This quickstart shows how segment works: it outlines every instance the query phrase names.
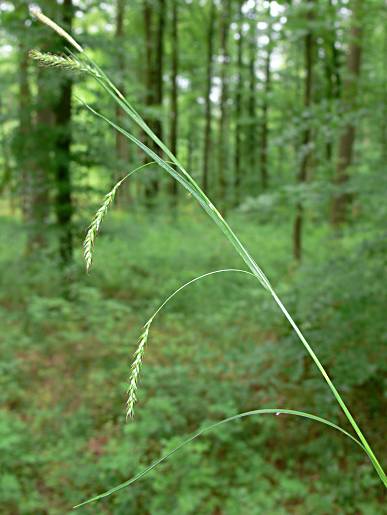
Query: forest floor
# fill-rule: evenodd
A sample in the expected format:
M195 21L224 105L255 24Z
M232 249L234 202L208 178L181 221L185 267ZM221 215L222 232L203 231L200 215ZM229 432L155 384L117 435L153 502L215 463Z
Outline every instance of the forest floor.
M268 295L248 275L229 273L207 277L179 293L155 320L146 348L134 421L125 422L125 393L131 360L143 324L163 300L180 285L201 274L218 269L244 267L233 250L204 219L186 215L173 224L169 216L125 216L117 211L108 220L96 242L95 262L89 276L84 271L79 240L70 285L63 296L63 280L51 255L37 262L24 256L24 231L18 222L2 217L0 231L1 255L0 303L1 395L0 444L2 467L0 498L3 514L70 514L72 506L125 480L174 447L194 430L236 413L265 407L302 409L331 419L347 427L328 391ZM203 514L378 514L382 513L382 489L369 463L357 448L334 432L305 420L266 416L230 423L195 441L141 481L95 505L80 509L81 513L176 515ZM298 269L292 265L290 227L274 223L257 225L253 217L238 214L231 222L311 339L344 388L344 392L379 454L383 448L382 400L379 395L380 371L376 365L366 373L357 356L351 366L351 347L345 360L333 359L334 348L325 348L322 341L347 338L336 328L338 323L356 330L359 338L373 340L372 321L364 318L358 332L355 320L363 313L361 304L351 310L339 295L322 298L320 289L327 280L327 262L334 256L334 281L352 285L350 263L341 260L365 242L355 233L338 244L325 225L306 227L304 265ZM367 278L367 285L379 276L379 258L374 258L375 277ZM369 318L384 317L378 303ZM343 379L348 364L352 370L348 385Z

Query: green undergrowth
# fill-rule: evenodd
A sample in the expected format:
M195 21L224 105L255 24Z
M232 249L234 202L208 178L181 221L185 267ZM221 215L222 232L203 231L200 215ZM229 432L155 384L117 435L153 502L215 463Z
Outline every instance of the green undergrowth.
M266 293L244 274L223 274L208 277L179 293L153 323L145 354L135 420L125 423L124 407L129 365L143 324L165 297L183 283L203 273L222 268L242 267L232 248L202 216L188 210L174 222L170 216L155 212L152 216L111 212L97 240L93 270L85 275L79 243L67 296L62 294L63 282L50 252L34 263L24 253L25 236L21 226L5 218L1 221L0 334L1 365L0 384L0 450L2 462L0 501L5 513L57 515L70 512L71 506L128 478L177 445L192 432L222 418L253 409L275 407L299 409L326 417L350 430L324 382ZM97 505L83 508L84 513L174 515L205 514L381 514L383 490L366 456L348 440L328 428L282 415L236 421L198 439L142 480ZM386 363L384 322L386 265L385 241L376 230L362 238L350 231L339 239L323 226L307 230L304 265L298 269L291 265L290 227L273 224L257 225L253 216L238 214L230 220L307 334L349 405L353 408L383 462Z

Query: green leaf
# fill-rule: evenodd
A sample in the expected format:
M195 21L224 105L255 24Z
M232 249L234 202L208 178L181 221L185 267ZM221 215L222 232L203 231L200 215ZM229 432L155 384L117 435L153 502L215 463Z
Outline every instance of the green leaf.
M90 503L97 501L131 485L146 475L163 462L178 451L200 436L224 424L249 416L269 414L276 415L293 415L309 419L326 425L340 432L352 440L357 444L365 451L363 445L352 435L342 428L330 421L315 415L296 410L278 409L260 409L238 414L234 416L224 419L198 431L180 444L171 451L157 460L144 470L128 480L114 487L103 493L89 499L75 506L74 509L76 509Z

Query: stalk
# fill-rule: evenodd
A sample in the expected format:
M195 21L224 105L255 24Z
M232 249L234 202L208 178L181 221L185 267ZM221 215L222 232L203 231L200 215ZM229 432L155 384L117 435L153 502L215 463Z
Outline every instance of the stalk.
M110 125L123 134L140 148L150 157L191 193L233 246L251 271L261 284L271 295L273 299L288 321L323 377L344 414L358 436L361 443L383 484L387 489L387 478L383 469L362 432L317 356L277 295L264 273L249 253L226 221L189 173L185 169L178 159L154 133L137 112L124 97L106 75L85 52L83 48L68 34L60 27L41 13L34 11L35 16L67 40L80 54L80 58L70 53L75 62L74 69L78 69L83 66L120 106L134 123L138 125L156 144L177 169L172 168L169 163L154 152L130 133L85 104L94 114L103 119ZM68 60L65 67L69 67ZM60 66L59 60L56 65Z
M143 477L164 461L197 438L210 431L224 424L242 419L246 417L261 415L288 415L300 417L314 421L325 425L343 434L349 438L362 448L362 444L346 431L335 424L320 417L303 412L294 410L282 409L265 409L255 410L238 414L227 418L213 424L198 431L182 442L176 447L130 479L118 485L103 493L93 497L75 506L74 509L76 509L102 499L127 487L134 483Z

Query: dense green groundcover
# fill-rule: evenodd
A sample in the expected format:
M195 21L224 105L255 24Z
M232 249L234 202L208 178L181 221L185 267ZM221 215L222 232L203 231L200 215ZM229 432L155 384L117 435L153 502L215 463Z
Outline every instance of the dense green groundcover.
M163 214L125 216L117 211L107 222L97 242L95 265L90 275L84 273L80 250L72 274L72 284L63 297L60 274L51 255L32 263L23 254L25 233L18 223L3 217L0 229L1 256L0 301L1 398L0 447L2 466L0 485L1 512L13 514L69 514L73 505L130 477L200 427L242 411L275 407L304 410L333 420L350 430L336 403L306 353L267 294L249 276L226 274L209 277L180 293L154 323L146 351L134 421L126 423L124 413L125 392L130 362L143 322L171 291L197 275L221 268L242 267L230 246L204 218L187 211L175 222ZM365 453L338 433L308 421L280 415L251 418L231 423L197 440L138 483L99 503L79 510L85 513L175 515L202 514L381 514L383 489ZM231 221L304 330L351 408L383 463L383 436L386 430L385 409L385 295L386 263L385 242L380 231L349 227L339 240L324 226L315 225L307 233L304 265L297 271L290 263L290 228L273 222L258 225L252 214L238 214Z

